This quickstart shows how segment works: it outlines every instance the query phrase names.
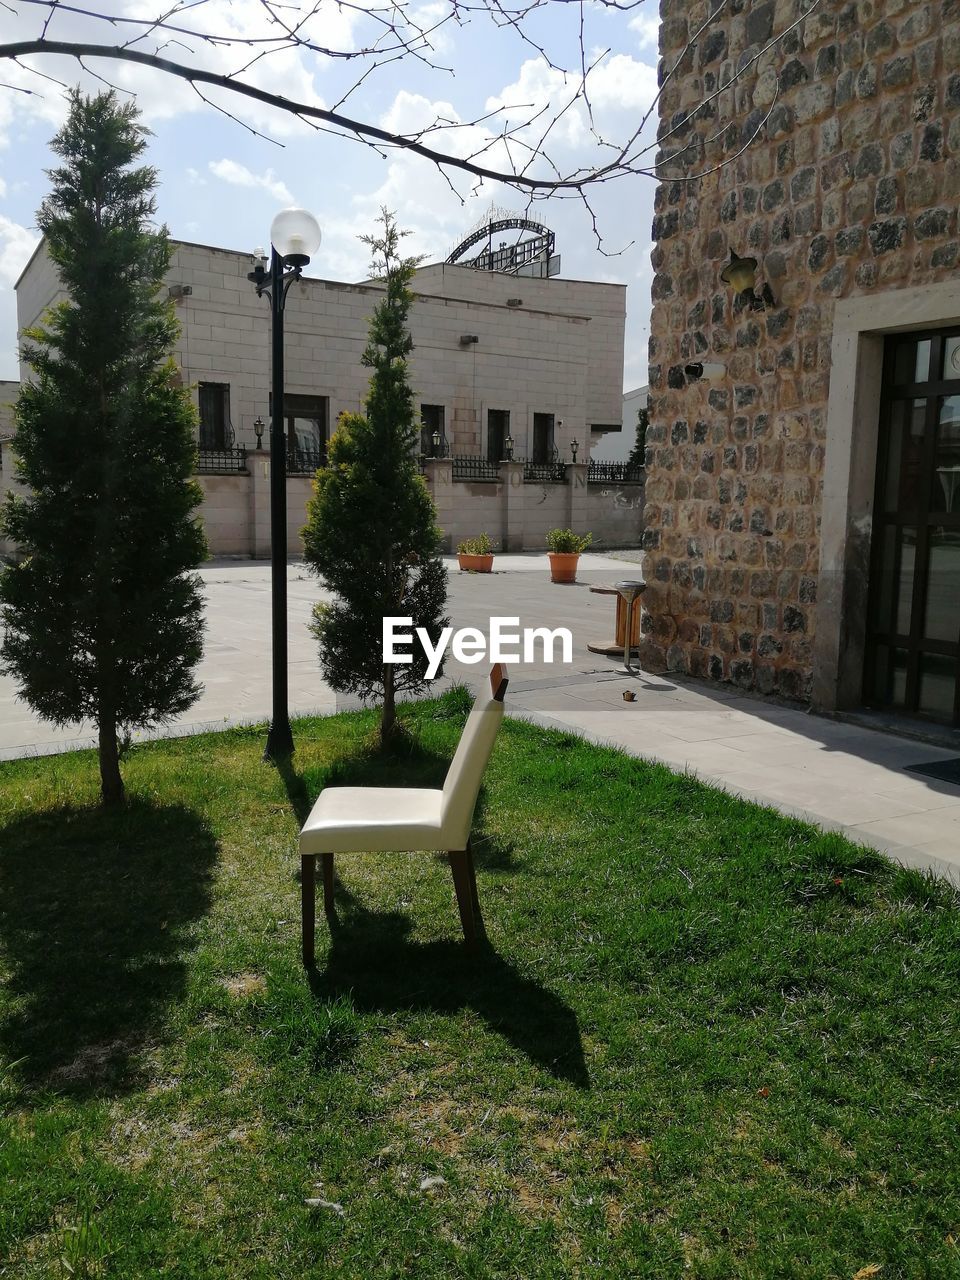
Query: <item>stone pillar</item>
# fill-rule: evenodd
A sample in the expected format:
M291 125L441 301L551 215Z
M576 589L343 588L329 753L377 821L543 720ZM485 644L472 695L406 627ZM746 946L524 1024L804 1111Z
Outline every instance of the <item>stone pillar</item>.
M247 451L247 465L250 476L250 510L249 523L251 556L255 559L269 559L271 549L270 504L270 470L269 453L264 449Z
M525 496L524 475L524 463L520 461L501 461L500 466L500 476L503 488L502 537L502 549L506 552L523 550L523 517Z
M574 463L567 467L568 502L567 507L568 527L578 534L582 534L587 531L588 509L588 492L587 487L588 467L587 463Z
M454 503L452 471L452 458L425 458L425 479L437 511L437 522L443 534L442 549L449 554L453 551L452 538L448 530L452 519Z

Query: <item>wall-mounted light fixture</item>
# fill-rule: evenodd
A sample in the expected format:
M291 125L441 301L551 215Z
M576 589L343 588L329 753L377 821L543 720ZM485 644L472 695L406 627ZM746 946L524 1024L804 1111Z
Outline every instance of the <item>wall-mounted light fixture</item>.
M253 425L256 437L256 450L262 450L262 439L265 429L265 425L261 417L258 415Z
M570 445L573 463L576 464L577 460L577 456L580 446L579 442L575 437L570 441Z
M684 374L690 382L701 380L712 381L722 378L726 371L726 366L720 363L693 362L684 366Z
M504 440L504 449L505 461L513 461L514 441L512 435L508 433Z
M777 303L768 283L764 282L758 295L756 291L756 281L757 259L750 257L740 257L731 249L730 263L719 273L722 282L731 286L736 296L744 298L752 310L765 310L767 306L775 307Z

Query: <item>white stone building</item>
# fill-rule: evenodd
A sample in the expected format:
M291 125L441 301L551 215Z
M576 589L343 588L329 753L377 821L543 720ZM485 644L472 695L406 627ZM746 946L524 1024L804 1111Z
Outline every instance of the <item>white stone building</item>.
M625 286L551 278L540 280L439 263L419 269L413 284L418 299L411 313L413 382L423 422L422 451L430 455L439 436L444 460L424 466L449 544L483 530L503 546L541 548L546 530L560 523L590 528L601 545L638 545L641 530L642 484L615 484L615 471L587 468L592 445L608 431L621 432ZM270 419L270 307L246 278L253 265L249 254L176 241L167 280L183 329L174 355L199 409L203 514L213 554L261 556L268 553L268 429L258 450L257 425ZM296 552L312 475L341 412L362 410L370 373L361 363L369 319L382 290L376 282L349 284L308 277L291 286L285 312L285 419L293 474L288 481L290 550ZM57 273L41 244L16 284L19 329L35 323L58 296ZM509 452L512 439L513 466L497 466Z

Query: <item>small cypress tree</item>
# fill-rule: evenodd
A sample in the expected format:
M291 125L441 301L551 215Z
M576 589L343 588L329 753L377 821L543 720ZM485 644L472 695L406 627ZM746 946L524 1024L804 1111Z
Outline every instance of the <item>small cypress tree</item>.
M648 410L645 406L639 408L637 412L637 421L634 445L627 461L628 466L645 466L645 444L649 418Z
M192 672L202 653L202 600L194 569L207 554L204 536L195 512L202 494L193 478L195 413L170 355L178 330L172 304L160 293L171 252L165 230L153 230L155 170L133 165L145 148L147 134L133 105L120 104L112 92L85 99L74 92L67 121L51 144L64 163L49 173L53 189L38 213L38 224L67 296L28 335L23 355L34 376L22 386L16 407L16 453L28 496L8 503L2 518L7 533L19 545L23 558L0 576L0 610L6 628L0 655L34 711L58 724L89 718L98 728L102 801L109 805L123 800L119 745L129 730L165 722L191 705L200 693Z
M407 321L414 297L409 287L418 259L400 257L400 237L393 216L382 211L383 236L362 238L374 253L374 273L385 282L385 295L373 313L362 363L373 370L363 414L342 414L330 443L327 467L317 473L304 532L305 560L337 597L332 603L317 605L312 626L327 680L335 690L382 699L380 742L386 745L395 730L395 696L402 690L414 692L424 689L427 660L423 649L414 642L411 665L383 663L382 621L385 616L408 616L436 642L445 624L446 574L440 555L440 537L433 504L417 464L418 434L407 357L413 346Z

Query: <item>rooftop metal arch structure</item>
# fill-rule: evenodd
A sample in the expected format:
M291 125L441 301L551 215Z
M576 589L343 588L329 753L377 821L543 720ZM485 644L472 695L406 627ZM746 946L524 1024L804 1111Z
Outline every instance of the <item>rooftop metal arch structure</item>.
M473 230L455 247L446 260L447 264L465 266L473 269L544 278L558 274L560 267L560 257L554 253L555 233L543 224L520 215L491 217ZM508 231L529 232L529 239L518 238L510 244L503 241L494 249L494 236ZM465 257L474 247L485 241L484 247L474 257Z

